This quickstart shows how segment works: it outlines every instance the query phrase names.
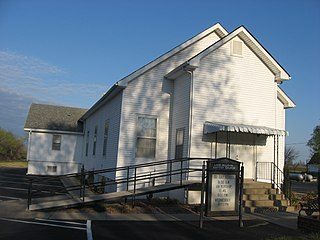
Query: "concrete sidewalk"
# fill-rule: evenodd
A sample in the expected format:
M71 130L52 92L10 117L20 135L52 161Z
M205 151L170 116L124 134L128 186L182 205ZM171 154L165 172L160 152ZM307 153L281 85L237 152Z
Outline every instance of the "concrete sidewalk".
M298 229L297 227L298 211L294 211L296 212L281 212L261 213L256 213L252 214L255 218L265 220L267 221L281 226L284 227L296 230Z
M0 202L0 220L7 221L12 219L36 221L49 220L65 220L69 221L90 220L93 222L93 230L97 239L104 239L108 236L112 235L114 239L123 239L123 233L127 236L149 232L150 236L153 236L154 232L158 232L157 239L175 239L183 237L183 239L210 239L214 236L215 239L237 239L241 240L258 239L264 239L287 236L291 237L303 236L303 233L297 230L297 214L293 213L244 214L243 219L244 227L240 228L237 216L214 217L204 217L203 228L199 229L199 215L191 213L189 214L170 214L166 213L144 214L110 214L103 212L96 212L92 210L84 209L68 209L52 211L26 211L26 200L13 200L11 201L4 201ZM137 239L150 239L145 237ZM124 238L128 240L133 238Z
M190 213L191 214L169 214L165 213L145 214L109 214L104 212L86 211L79 209L69 209L46 211L30 211L26 210L27 206L27 200L13 200L9 201L4 201L0 202L0 217L3 218L28 219L41 218L48 219L79 220L95 220L118 221L199 221L199 215ZM261 220L272 223L277 225L295 230L297 230L297 219L298 215L297 212L287 213L289 212L274 212L270 213L256 213L252 214L248 213L244 213L243 220ZM205 217L204 221L238 221L238 216L226 216L224 217Z

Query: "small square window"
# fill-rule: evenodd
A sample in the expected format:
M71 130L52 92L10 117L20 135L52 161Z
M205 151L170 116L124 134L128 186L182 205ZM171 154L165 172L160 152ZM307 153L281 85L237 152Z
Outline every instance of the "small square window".
M52 142L52 150L55 150L60 151L61 149L61 135L53 135Z
M54 173L58 172L57 171L57 166L47 166L47 172Z
M235 56L242 56L243 54L243 45L241 41L233 40L231 43L231 54Z

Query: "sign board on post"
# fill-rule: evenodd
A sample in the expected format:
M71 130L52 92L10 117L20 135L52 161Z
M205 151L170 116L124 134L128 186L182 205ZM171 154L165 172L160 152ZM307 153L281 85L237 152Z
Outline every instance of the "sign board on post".
M208 216L239 215L239 188L240 166L240 162L227 158L221 158L219 159L213 159L209 161L208 160L207 171L206 208L206 215Z

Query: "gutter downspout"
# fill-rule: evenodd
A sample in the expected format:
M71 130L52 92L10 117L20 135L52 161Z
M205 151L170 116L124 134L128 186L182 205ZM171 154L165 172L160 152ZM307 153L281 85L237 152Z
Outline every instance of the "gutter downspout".
M187 70L186 67L183 67L183 71L190 74L190 94L189 105L190 109L189 114L189 119L188 140L188 146L187 157L190 158L190 149L192 137L191 136L192 131L193 115L193 99L194 95L193 88L193 71Z
M192 138L191 137L192 130L193 108L193 71L187 70L186 67L183 67L183 71L190 74L190 84L189 103L189 109L190 107L189 116L189 120L188 139L189 137L188 142L187 157L190 158L191 142ZM189 192L188 187L185 192L185 202L189 202L188 201ZM189 173L186 173L185 178L185 180L189 179ZM189 168L190 164L190 161L185 162L189 165L185 167Z

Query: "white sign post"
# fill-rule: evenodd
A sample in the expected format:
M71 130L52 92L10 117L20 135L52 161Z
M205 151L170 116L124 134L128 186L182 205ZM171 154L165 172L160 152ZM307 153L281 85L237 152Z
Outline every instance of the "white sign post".
M236 175L232 174L213 174L212 178L212 182L211 191L212 192L211 199L211 211L236 211L236 186Z
M241 197L240 178L240 162L227 158L221 158L219 159L213 159L208 161L207 166L207 173L206 208L206 215L209 216L240 215L239 209L241 208Z

